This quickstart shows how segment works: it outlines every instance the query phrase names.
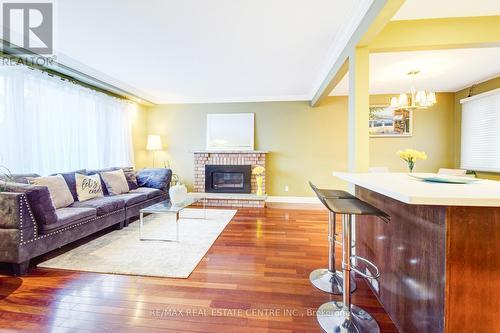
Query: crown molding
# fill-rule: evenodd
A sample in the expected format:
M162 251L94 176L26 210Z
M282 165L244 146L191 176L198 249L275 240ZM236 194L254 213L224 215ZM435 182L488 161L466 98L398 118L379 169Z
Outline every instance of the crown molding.
M305 101L310 101L310 95L286 95L284 96L259 96L237 97L230 97L208 98L200 98L180 99L176 99L164 101L159 101L155 104L164 105L187 104L212 104L235 103L250 103L273 102L282 102Z

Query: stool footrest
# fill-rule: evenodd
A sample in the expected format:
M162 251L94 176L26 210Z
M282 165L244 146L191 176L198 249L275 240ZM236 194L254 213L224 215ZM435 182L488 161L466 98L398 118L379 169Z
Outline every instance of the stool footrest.
M362 261L365 265L371 267L375 272L374 274L368 269L370 271L371 275L369 275L362 271L361 270L360 268L353 264L351 264L351 270L352 270L358 274L365 278L372 279L378 279L381 275L379 270L377 266L373 263L367 259L359 256L351 256L351 263L353 259Z

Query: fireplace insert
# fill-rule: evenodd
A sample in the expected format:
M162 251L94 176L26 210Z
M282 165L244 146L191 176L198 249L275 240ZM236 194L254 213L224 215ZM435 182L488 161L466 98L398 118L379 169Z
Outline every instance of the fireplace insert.
M205 192L214 193L251 193L251 165L205 165Z

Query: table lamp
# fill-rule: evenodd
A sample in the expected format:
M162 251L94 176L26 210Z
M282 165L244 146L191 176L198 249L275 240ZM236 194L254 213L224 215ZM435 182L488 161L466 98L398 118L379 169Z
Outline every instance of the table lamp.
M153 151L153 168L155 167L155 163L156 155L157 151L162 150L162 146L161 139L160 135L148 135L147 141L146 150L151 151Z

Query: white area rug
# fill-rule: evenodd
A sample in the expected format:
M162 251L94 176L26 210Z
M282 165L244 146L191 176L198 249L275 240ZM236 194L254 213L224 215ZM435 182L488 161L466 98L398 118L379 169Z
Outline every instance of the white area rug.
M206 219L203 209L186 209L181 212L179 223L179 242L151 241L139 241L139 221L132 223L126 228L109 233L38 265L40 267L69 270L136 275L182 278L188 278L189 276L236 213L237 210L206 209ZM175 239L176 235L175 226L175 214L154 214L145 217L144 238L160 238Z

